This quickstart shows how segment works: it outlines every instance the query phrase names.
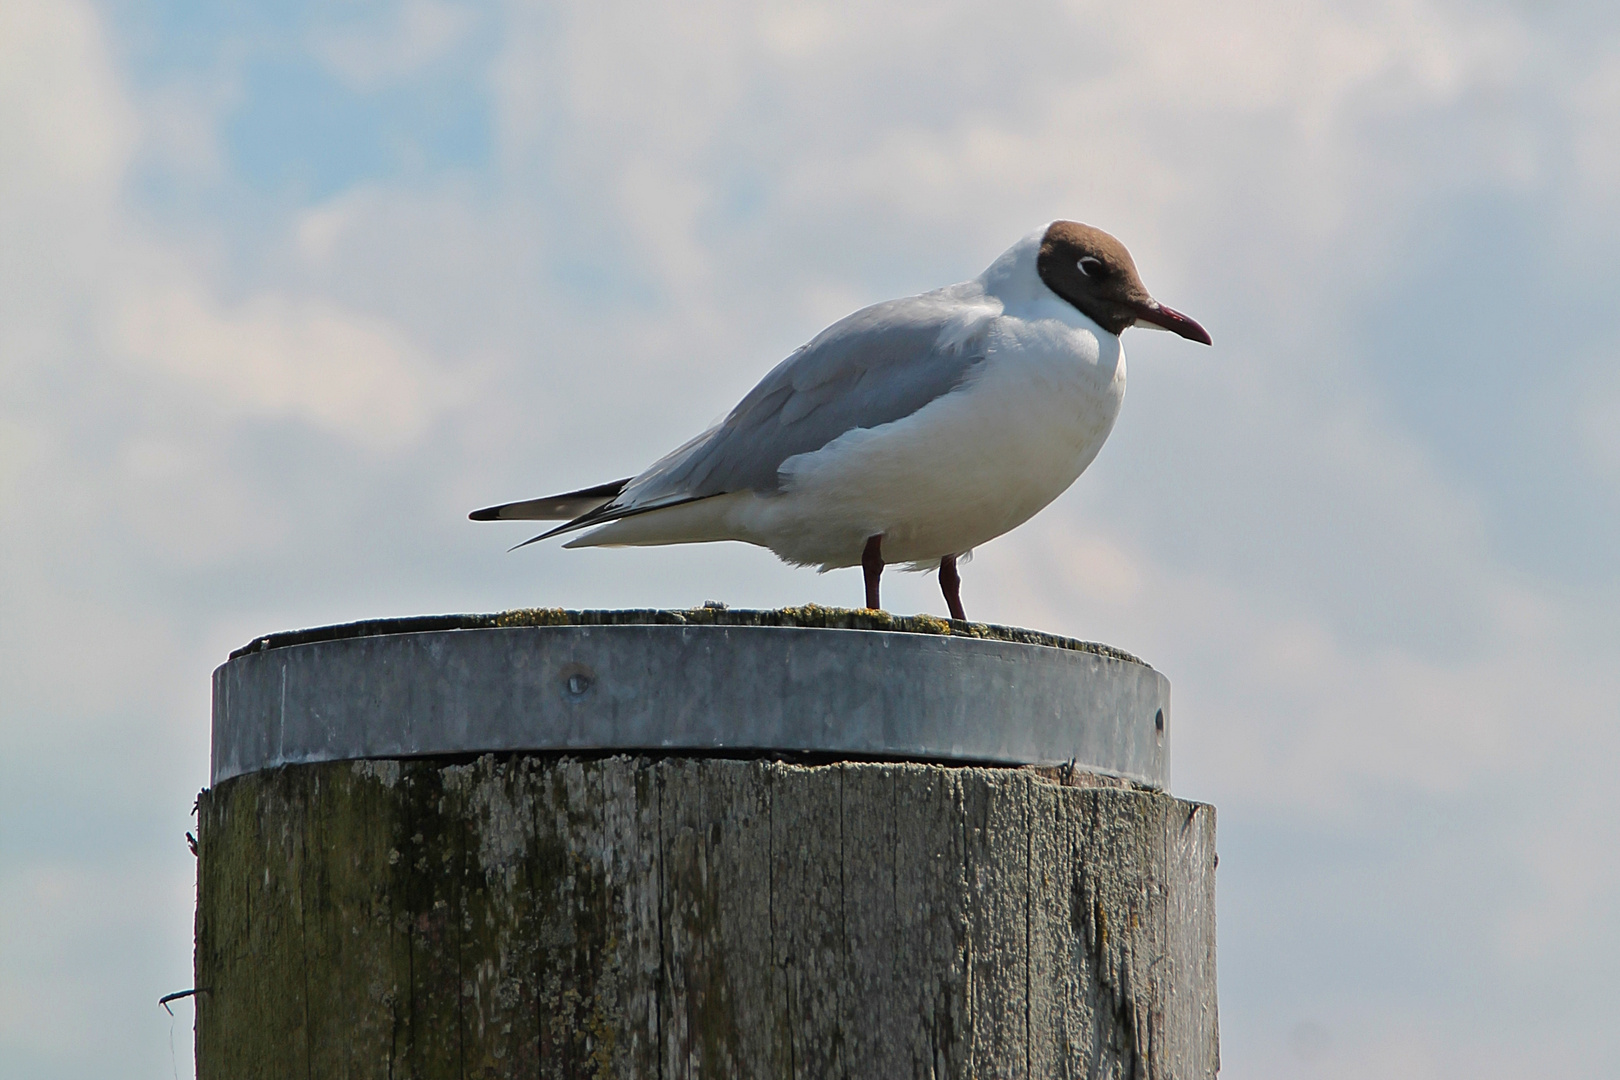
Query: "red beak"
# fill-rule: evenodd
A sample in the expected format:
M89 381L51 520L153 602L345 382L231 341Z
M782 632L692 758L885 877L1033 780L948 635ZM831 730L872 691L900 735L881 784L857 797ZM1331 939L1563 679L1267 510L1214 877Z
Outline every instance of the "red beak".
M1212 339L1200 324L1188 317L1155 301L1151 301L1137 309L1138 321L1150 323L1183 337L1207 345L1212 345Z

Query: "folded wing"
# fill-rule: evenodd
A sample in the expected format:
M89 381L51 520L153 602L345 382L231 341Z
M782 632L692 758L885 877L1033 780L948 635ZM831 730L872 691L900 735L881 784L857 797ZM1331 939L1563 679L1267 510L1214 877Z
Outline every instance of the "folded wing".
M780 363L715 427L694 438L571 519L529 542L729 492L774 492L781 489L780 468L790 457L818 450L853 428L872 428L904 418L963 385L987 356L988 325L1001 309L992 302L960 298L954 288L874 305L838 321ZM595 497L614 485L479 512L488 513L532 505L560 509L570 498Z

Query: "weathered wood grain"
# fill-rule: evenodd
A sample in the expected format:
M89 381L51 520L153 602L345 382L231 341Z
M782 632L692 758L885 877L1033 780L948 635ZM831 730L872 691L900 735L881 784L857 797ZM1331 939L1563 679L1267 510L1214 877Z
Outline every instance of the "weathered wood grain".
M865 763L804 767L765 761L630 757L587 760L488 756L467 763L423 759L298 766L240 776L202 794L197 927L198 1075L205 1080L300 1077L454 1078L469 1077L967 1077L1202 1078L1218 1070L1214 953L1214 816L1212 808L1121 786L1072 786L1031 771Z

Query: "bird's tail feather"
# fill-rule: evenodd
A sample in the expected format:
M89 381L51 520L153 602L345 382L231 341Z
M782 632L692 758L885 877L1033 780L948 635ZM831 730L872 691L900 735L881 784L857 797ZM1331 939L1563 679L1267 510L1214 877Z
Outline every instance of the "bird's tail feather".
M607 546L653 546L744 539L737 530L733 511L738 501L755 498L750 492L734 492L709 496L677 500L650 507L637 508L627 513L611 513L578 524L572 523L553 532L595 527L591 531L564 544L568 548Z
M672 497L662 501L639 506L616 506L610 501L594 508L558 526L514 546L513 550L566 533L577 531L608 523L616 522L695 503L708 502L721 496Z
M620 480L558 495L499 505L473 511L468 519L478 521L505 520L574 520L607 504L627 486L631 478Z

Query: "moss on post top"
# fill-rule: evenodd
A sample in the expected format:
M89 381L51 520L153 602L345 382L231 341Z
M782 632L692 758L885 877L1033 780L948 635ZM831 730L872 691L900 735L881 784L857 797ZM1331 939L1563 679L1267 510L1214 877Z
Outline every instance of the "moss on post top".
M780 627L869 631L989 639L1093 653L1147 666L1143 660L1111 646L1026 629L944 619L926 615L898 616L879 610L822 607L814 604L770 610L729 609L718 605L687 609L570 610L558 608L529 608L489 614L440 615L371 620L265 635L234 651L230 658L284 647L354 638L440 631L524 627L650 625L685 625L738 627Z

